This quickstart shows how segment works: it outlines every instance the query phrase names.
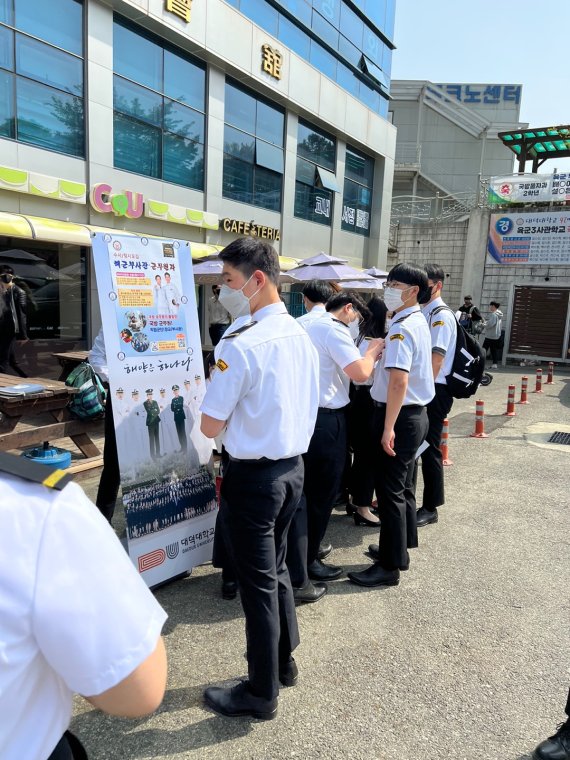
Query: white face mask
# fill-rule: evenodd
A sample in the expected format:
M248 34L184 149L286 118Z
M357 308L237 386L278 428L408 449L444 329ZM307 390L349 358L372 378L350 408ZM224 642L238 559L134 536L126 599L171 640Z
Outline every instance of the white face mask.
M250 301L259 291L258 289L252 296L248 297L243 293L243 289L253 277L253 274L244 284L241 289L234 289L225 284L221 285L218 300L227 311L229 312L233 319L250 313Z
M384 301L389 312L395 311L403 306L405 302L402 296L410 288L406 288L404 291L388 286L384 288Z
M359 319L355 319L348 325L351 337L354 341L358 338L360 330L360 326Z

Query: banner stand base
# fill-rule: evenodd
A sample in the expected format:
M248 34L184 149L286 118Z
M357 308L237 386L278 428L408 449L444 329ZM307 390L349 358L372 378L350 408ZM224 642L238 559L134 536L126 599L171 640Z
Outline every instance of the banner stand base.
M175 581L189 577L191 574L192 570L188 570L181 573L155 585L149 587L151 591L155 591Z

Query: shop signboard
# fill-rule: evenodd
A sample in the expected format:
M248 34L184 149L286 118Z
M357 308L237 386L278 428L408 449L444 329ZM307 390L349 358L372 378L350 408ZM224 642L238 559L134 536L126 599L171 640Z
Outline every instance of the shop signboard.
M550 265L570 266L570 212L553 212L548 211L540 213L491 214L487 251L488 257L494 263L505 265Z
M205 383L189 242L149 238L131 235L96 233L93 238L93 251L104 333L126 521L129 556L150 587L178 575L211 558L217 504L211 468L212 444L201 434L199 409L205 390Z
M570 173L557 173L553 174L534 174L512 175L490 178L487 194L489 204L497 205L545 202L565 202L570 200Z

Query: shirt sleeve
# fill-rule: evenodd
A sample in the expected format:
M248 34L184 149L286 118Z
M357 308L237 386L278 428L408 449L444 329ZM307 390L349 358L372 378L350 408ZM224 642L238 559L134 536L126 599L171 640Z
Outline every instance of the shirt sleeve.
M103 334L103 328L101 327L96 337L91 350L89 353L89 362L96 373L104 382L108 382L108 368L105 344Z
M235 343L235 338L224 340L224 345L217 356L216 368L211 377L211 382L207 390L200 408L201 412L217 420L223 421L228 420L240 399L244 397L251 386L251 373L244 354Z
M451 322L456 320L450 312L443 313L441 312L431 316L429 323L432 347L432 353L438 353L445 356L454 336L455 325Z
M33 626L37 642L46 659L71 690L87 696L97 695L121 682L137 668L154 650L167 616L137 572L110 525L77 485L72 483L67 486L53 502L45 522L39 551L33 608Z
M348 330L341 326L341 329L330 329L326 337L325 348L335 363L343 370L350 364L362 358L359 350L352 339Z
M414 351L414 344L413 339L409 331L402 325L395 325L390 330L386 339L386 343L384 351L384 369L399 369L410 373Z

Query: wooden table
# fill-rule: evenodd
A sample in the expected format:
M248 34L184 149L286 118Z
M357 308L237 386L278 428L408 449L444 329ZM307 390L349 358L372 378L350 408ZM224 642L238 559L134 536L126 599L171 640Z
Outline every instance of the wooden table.
M0 396L0 451L4 451L41 444L45 441L69 437L86 457L100 457L101 453L89 435L102 427L100 421L85 421L73 418L67 408L70 397L76 393L77 389L66 386L63 382L40 378L27 378L23 380L12 375L0 374L0 387L11 386L22 382L42 385L45 390L22 397L8 397ZM32 421L41 414L48 414L54 421L37 425ZM32 422L24 429L16 431L18 423L25 420Z
M76 351L60 353L53 353L52 356L57 359L62 369L61 370L58 380L63 382L67 378L71 371L81 363L87 361L89 352L81 350L80 351Z

